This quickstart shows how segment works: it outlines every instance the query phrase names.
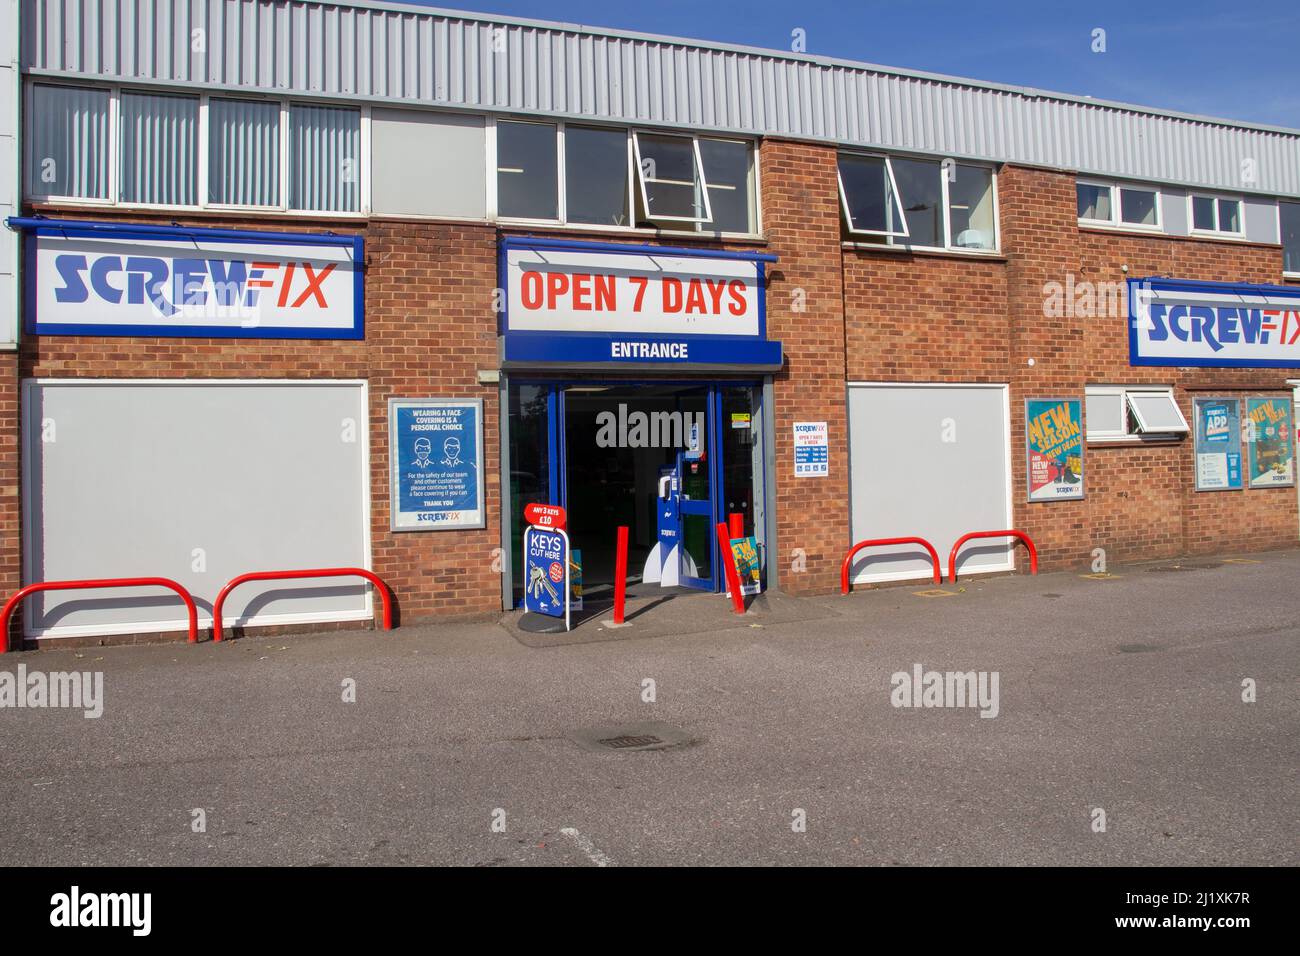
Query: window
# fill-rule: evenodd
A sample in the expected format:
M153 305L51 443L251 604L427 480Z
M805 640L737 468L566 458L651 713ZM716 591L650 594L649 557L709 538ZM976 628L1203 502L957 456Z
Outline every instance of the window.
M847 235L877 237L866 241L939 249L996 250L995 174L991 168L965 164L948 164L933 160L841 153L838 159L839 190Z
M59 197L98 200L110 200L109 172L109 131L110 97L109 91L50 85L34 85L32 89L32 107L28 114L29 129L27 162L29 195L35 198Z
M501 217L555 221L559 219L557 125L549 124L500 120L496 124L497 174L497 212Z
M838 158L838 177L841 202L848 231L853 234L866 235L907 236L907 230L890 164L885 157L841 153Z
M294 210L353 212L360 211L360 110L323 106L293 104L290 109L289 175L290 179L289 206Z
M1292 274L1300 274L1300 203L1292 202L1279 202L1280 236L1284 252L1284 260L1283 271Z
M211 98L208 109L208 203L220 205L280 207L280 193L280 143L281 107L278 102L251 101Z
M989 168L958 164L953 169L948 184L949 232L951 245L958 248L991 250L996 248L995 237L995 220L993 204L992 172Z
M1231 235L1242 235L1241 214L1241 200L1199 195L1193 195L1191 199L1192 215L1192 228L1194 232L1210 232Z
M694 137L666 134L634 133L633 137L640 202L638 219L700 223L712 221L708 183L704 176L698 142Z
M903 212L907 227L908 245L936 247L944 245L943 230L943 178L939 163L935 162L906 159L892 159L891 162L902 202Z
M1105 183L1078 181L1076 185L1077 211L1078 219L1085 224L1140 229L1160 229L1162 224L1160 210L1160 192L1152 188Z
M1159 195L1156 191L1142 189L1120 188L1120 218L1122 223L1129 225L1156 227L1160 226L1159 207Z
M420 216L442 216L467 219L484 219L487 213L486 117L426 111L373 108L371 115L370 159L371 205L375 213Z
M122 93L120 103L120 174L119 197L124 204L198 205L198 146L199 98L156 94Z
M630 224L627 132L619 129L566 125L564 129L566 222L572 223L626 227Z
M711 221L697 225L697 229L721 233L752 233L757 230L752 218L751 194L752 145L744 141L701 138L697 141L707 181Z
M187 208L248 208L359 213L367 202L368 185L359 164L368 109L292 104L281 100L149 92L116 87L90 89L36 82L27 88L25 182L29 198L102 203L112 205ZM475 167L482 171L482 148Z
M1111 186L1079 182L1076 185L1078 218L1089 222L1113 223L1114 219L1111 207Z
M1175 438L1188 432L1188 426L1170 388L1145 387L1089 386L1086 390L1086 436L1088 441L1134 441Z

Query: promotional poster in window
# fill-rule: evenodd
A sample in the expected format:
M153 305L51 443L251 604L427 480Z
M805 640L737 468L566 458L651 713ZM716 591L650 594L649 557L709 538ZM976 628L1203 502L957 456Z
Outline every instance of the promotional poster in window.
M1294 448L1292 440L1291 398L1251 398L1247 402L1246 440L1249 452L1249 483L1251 488L1289 486L1294 484Z
M1197 398L1194 403L1196 425L1195 444L1196 468L1196 487L1198 491L1239 490L1243 487L1241 461L1240 413L1238 401L1234 399L1212 398Z
M1083 465L1083 434L1082 401L1073 399L1031 399L1026 401L1026 436L1028 501L1043 501L1079 499L1084 497Z

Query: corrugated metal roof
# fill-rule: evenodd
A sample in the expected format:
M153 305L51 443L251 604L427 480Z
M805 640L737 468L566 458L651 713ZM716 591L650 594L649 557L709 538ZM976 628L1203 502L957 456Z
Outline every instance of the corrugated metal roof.
M1086 173L1276 195L1300 196L1300 131L1194 116L1023 88L836 60L696 41L387 3L268 0L23 0L23 59L28 73L172 86L201 84L219 89L463 109L515 112L740 133L776 135L869 147L1076 169Z

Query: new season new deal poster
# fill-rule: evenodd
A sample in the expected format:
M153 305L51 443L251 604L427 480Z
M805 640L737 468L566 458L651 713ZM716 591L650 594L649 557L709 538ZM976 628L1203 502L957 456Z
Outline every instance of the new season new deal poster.
M1079 499L1083 497L1083 429L1081 401L1064 399L1031 399L1026 401L1026 430L1028 501Z

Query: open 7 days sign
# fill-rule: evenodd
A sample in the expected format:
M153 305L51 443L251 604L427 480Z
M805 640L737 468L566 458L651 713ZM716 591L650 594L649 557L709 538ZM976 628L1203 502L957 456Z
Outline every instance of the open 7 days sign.
M503 362L524 364L579 363L617 367L631 364L685 367L704 364L777 369L781 364L781 344L767 340L763 268L774 257L759 253L713 252L706 255L697 250L537 239L505 239L502 244L500 266L506 295L501 326Z

